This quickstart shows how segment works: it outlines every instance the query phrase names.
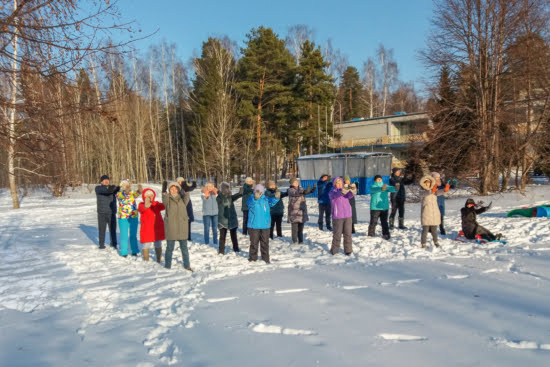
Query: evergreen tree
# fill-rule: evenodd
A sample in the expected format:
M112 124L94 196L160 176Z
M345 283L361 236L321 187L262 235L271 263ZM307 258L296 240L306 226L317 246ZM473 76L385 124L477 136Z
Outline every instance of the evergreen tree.
M339 98L342 105L343 119L348 120L363 116L365 111L364 106L362 105L360 97L363 93L362 86L360 82L359 74L356 68L352 66L348 66L342 76L342 81L339 88Z

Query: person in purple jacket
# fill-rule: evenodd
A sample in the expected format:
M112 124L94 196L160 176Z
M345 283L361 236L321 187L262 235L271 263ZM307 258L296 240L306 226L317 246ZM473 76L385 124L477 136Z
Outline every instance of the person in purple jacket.
M331 254L334 255L339 252L342 236L344 237L344 251L346 255L351 255L352 251L352 210L349 199L354 197L356 194L356 189L355 185L344 185L344 180L340 177L338 177L333 180L333 187L329 194L331 202L333 225L333 237L331 249Z

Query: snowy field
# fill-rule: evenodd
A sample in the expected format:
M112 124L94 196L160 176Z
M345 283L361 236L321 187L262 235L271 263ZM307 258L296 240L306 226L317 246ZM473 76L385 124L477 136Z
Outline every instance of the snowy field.
M291 245L289 224L283 223L284 238L270 241L271 265L247 262L249 240L239 232L240 254L217 255L217 248L203 244L200 190L192 192L195 215L190 253L194 274L182 269L181 254L176 251L171 271L140 258L122 258L113 250L97 250L96 198L85 189L67 193L66 198L54 199L42 191L23 198L21 210L11 210L10 193L0 190L0 366L423 366L550 366L550 222L548 218L505 218L507 210L550 202L550 185L530 186L525 195L508 193L482 199L494 202L491 211L478 217L479 223L496 232L502 232L508 244L467 244L451 240L460 228L459 212L466 198L452 193L447 201L447 235L440 240L441 248L420 249L419 203L406 205L406 230L393 230L391 241L367 237L369 196L358 197L359 226L353 238L354 254L329 256L331 233L317 230L317 202L308 198L310 221L305 228L306 244Z

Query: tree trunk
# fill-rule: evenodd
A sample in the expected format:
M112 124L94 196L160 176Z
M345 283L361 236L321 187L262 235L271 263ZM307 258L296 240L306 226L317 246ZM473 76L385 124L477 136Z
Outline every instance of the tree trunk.
M17 95L18 83L17 77L18 69L17 53L18 51L18 36L19 32L17 16L14 21L15 26L13 39L12 43L13 47L13 55L11 79L11 89L10 102L11 104L9 112L9 123L8 132L9 136L8 153L8 174L13 207L15 209L19 208L19 202L16 183L15 168L15 151L16 139L15 128ZM16 13L18 8L18 0L14 0L14 13Z

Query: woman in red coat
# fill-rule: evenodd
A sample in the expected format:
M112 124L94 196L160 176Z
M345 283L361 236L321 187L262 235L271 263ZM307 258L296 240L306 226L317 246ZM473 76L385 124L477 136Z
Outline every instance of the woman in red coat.
M157 262L160 263L162 254L162 240L165 240L164 222L161 213L165 208L164 204L156 201L155 202L156 194L153 189L145 189L142 194L143 202L139 204L138 209L141 218L140 241L143 245L143 257L145 261L149 261L149 250L154 246Z

